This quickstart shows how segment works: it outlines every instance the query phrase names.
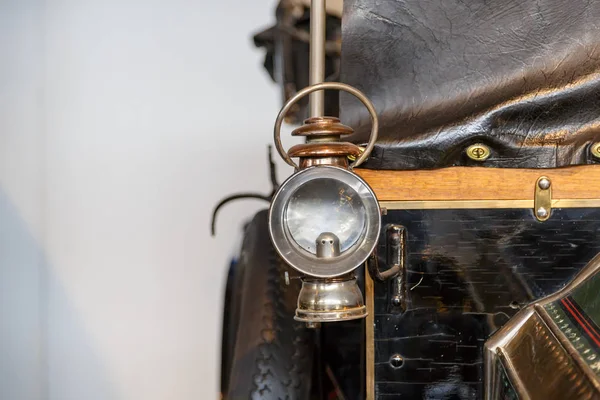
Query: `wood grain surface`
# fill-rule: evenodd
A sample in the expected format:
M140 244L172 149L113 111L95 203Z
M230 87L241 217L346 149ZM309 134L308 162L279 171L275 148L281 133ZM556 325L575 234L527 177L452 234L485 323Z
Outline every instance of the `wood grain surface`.
M541 176L547 176L552 182L552 199L600 199L600 165L586 165L556 169L512 169L465 167L454 167L435 170L397 171L358 169L354 171L365 180L372 188L380 201L441 200L526 200L533 199L536 181Z

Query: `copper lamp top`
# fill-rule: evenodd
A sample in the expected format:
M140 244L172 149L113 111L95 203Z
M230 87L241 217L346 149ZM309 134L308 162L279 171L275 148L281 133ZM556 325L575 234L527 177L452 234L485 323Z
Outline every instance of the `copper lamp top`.
M292 136L304 136L308 137L331 136L335 136L348 135L354 133L353 129L341 123L338 117L312 117L305 120L303 125L297 128L292 132Z

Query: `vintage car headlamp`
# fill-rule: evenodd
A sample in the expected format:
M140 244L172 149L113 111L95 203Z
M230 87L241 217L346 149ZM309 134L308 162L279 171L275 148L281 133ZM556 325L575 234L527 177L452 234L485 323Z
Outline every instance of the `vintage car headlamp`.
M374 107L362 92L346 84L333 82L315 84L300 91L287 102L278 115L274 132L275 145L282 158L296 169L296 173L281 185L273 197L269 214L269 231L274 247L285 262L303 274L302 287L299 294L295 319L311 324L363 318L368 314L353 271L364 263L376 246L380 232L381 216L377 198L368 185L358 176L352 172L352 168L361 164L369 155L377 138L378 122ZM370 141L364 150L351 143L340 142L340 136L352 133L352 129L340 123L339 119L332 117L311 117L291 134L307 137L307 143L295 146L286 152L281 145L280 134L281 125L288 111L303 96L322 89L334 89L346 91L357 97L369 110L373 122ZM356 157L352 164L347 163L349 155ZM292 161L292 157L299 157L299 164Z
M378 241L381 221L378 202L373 192L363 180L353 173L335 166L314 166L296 173L282 184L272 201L269 228L272 241L277 251L290 266L307 275L320 278L332 278L350 273L366 261Z

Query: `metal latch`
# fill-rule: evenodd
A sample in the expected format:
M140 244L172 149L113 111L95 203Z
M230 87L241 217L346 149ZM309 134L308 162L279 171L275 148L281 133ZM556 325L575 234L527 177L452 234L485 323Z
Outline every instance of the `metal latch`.
M536 182L534 199L534 213L537 219L542 222L548 220L551 214L552 204L552 193L551 182L549 178L545 176L541 176Z
M399 311L404 312L406 308L406 239L406 229L403 225L391 224L385 228L386 241L385 244L385 255L379 258L376 251L368 264L371 276L375 279L382 282L391 279L391 304L393 313ZM386 270L382 271L379 266L388 267Z

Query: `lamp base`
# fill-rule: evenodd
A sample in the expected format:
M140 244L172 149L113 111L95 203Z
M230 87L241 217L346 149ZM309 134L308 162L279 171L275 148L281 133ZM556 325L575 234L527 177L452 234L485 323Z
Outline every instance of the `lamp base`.
M312 278L307 278L303 279L302 286L298 299L297 307L294 320L310 323L335 322L357 319L366 317L367 313L362 294L357 284L356 278L353 275L339 278L323 280Z

